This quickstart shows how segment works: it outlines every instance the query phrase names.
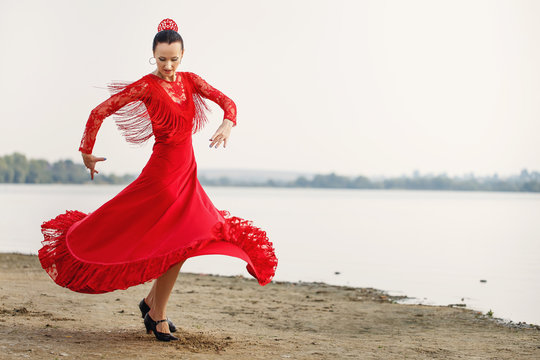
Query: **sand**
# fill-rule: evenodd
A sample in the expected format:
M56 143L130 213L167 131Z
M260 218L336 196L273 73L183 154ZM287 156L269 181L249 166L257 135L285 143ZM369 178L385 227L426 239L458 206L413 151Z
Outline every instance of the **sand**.
M181 340L172 342L160 342L151 334L147 334L137 304L151 288L151 282L126 289L98 295L77 293L55 284L40 266L37 256L0 252L0 359L297 359L540 359L540 328L536 326L520 326L505 324L478 312L462 307L397 304L396 298L374 288L357 288L314 283L273 282L261 288L253 278L218 276L180 272L168 305L168 316L179 329L175 334Z

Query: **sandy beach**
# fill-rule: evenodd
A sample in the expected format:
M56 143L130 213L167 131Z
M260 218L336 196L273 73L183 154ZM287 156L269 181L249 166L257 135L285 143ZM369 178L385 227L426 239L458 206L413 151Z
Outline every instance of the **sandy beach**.
M377 289L334 286L318 283L273 282L261 288L254 279L187 273L180 273L168 305L168 316L179 329L175 334L181 340L167 343L157 341L153 335L146 333L137 304L151 288L151 282L123 290L97 295L77 293L55 284L41 268L37 256L0 252L0 359L153 359L164 358L187 359L520 359L540 359L540 327L504 323L473 310L459 307L397 304L396 299Z

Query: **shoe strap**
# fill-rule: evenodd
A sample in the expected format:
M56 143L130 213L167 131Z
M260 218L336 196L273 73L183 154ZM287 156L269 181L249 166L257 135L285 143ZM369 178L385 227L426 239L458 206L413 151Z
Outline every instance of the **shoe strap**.
M167 319L163 319L155 321L156 324L167 321L169 319L165 318Z

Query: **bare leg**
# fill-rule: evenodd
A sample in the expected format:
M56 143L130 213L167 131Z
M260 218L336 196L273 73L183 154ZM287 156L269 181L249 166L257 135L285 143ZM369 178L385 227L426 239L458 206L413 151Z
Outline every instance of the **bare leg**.
M156 293L156 288L158 280L157 278L156 280L154 280L152 287L148 294L145 298L145 303L151 308L155 307L154 306ZM184 260L185 261L181 263L180 266L186 261ZM173 268L169 269L172 270L172 269Z
M145 301L147 305L151 308L154 307L155 292L156 288L157 280L158 279L154 280L152 287L148 295L146 296Z
M158 278L156 279L149 295L150 299L147 303L151 308L148 315L155 321L166 318L166 308L169 297L177 278L180 269L184 262L184 261L174 265ZM156 329L161 332L170 333L169 327L167 322L162 322L157 325Z

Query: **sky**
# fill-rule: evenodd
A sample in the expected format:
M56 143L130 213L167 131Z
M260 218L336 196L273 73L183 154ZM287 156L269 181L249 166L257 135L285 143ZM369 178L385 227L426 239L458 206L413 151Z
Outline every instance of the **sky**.
M342 175L390 176L433 173L490 175L496 173L503 176L517 173L524 169L540 171L540 1L452 0L345 1L341 0L135 1L0 1L0 38L3 50L0 59L0 156L22 151L27 157L55 161L66 158L83 164L78 148L90 111L110 95L104 86L111 80L136 80L156 69L150 62L152 41L160 21L167 17L176 21L185 44L184 57L178 71L193 71L234 101L238 108L237 126L233 128L227 148L209 149L209 139L223 121L223 110L214 102L206 128L192 137L198 168L272 170L324 173L335 172ZM101 173L139 173L151 155L153 138L141 147L127 144L109 116L101 126L93 153L108 158L96 166Z

